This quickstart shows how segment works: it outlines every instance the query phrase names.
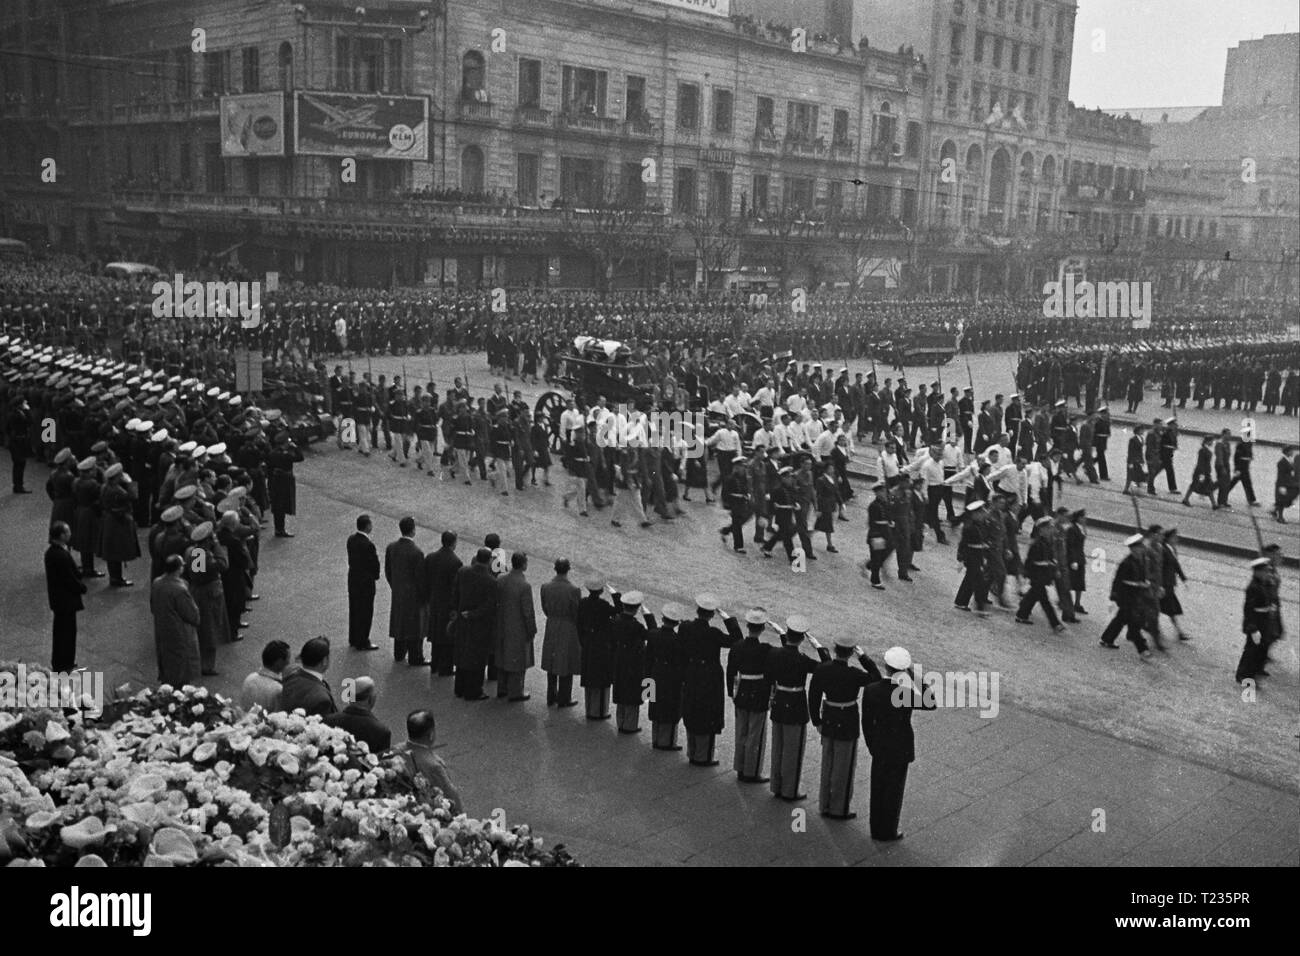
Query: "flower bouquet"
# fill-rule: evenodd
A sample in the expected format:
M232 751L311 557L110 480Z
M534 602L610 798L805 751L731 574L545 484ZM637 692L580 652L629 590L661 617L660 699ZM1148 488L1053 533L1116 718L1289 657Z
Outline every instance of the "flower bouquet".
M29 708L15 713L0 710L0 866L576 866L562 845L548 851L527 826L504 827L450 813L450 803L420 775L410 776L400 757L381 758L345 731L296 713L241 712L225 699L201 687L161 686L110 702L96 721L52 709Z

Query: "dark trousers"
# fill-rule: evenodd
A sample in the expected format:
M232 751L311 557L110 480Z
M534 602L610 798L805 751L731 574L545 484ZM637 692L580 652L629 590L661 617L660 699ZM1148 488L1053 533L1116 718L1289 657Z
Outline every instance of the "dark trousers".
M768 537L762 546L765 552L770 553L778 541L783 545L788 559L793 559L793 536L795 529L791 524L778 521L774 523Z
M573 680L573 675L558 675L548 672L547 677L547 705L572 702Z
M25 456L13 454L11 448L12 462L12 488L16 492L24 488L24 477L27 458Z
M940 485L940 491L939 498L945 507L947 519L950 523L954 521L955 517L953 501L953 488L949 485ZM956 470L944 468L944 475L945 479L951 478L956 474Z
M1166 479L1169 491L1172 493L1177 493L1177 481L1174 469L1173 456L1172 452L1166 455L1162 454L1162 466Z
M1218 489L1217 503L1220 507L1228 505L1228 496L1232 486L1232 482L1230 473L1224 471L1216 470L1215 474L1217 491Z
M1102 447L1094 446L1096 451L1096 462L1100 480L1105 481L1109 480L1108 464L1106 454L1106 448Z
M282 534L286 531L285 522L286 516L283 512L275 511L273 515L274 530L276 534Z
M1120 607L1110 621L1101 636L1101 642L1113 645L1121 629L1127 628L1126 638L1141 652L1147 650L1147 643L1141 632L1144 616L1143 608L1136 603L1130 607Z
M1022 599L1016 613L1017 617L1023 619L1029 618L1036 604L1041 604L1050 626L1054 628L1058 626L1060 622L1046 590L1046 585L1041 582L1034 582Z
M951 487L945 485L927 486L927 500L926 522L934 531L938 542L942 543L947 539L940 523L939 512L939 504L947 498L949 502L949 511L951 515Z
M432 643L430 650L430 668L440 676L450 676L455 673L454 658L454 646L450 644L444 644Z
M586 716L590 719L606 719L610 716L609 712L612 693L612 687L608 685L598 687L590 686L584 687L584 691L586 710Z
M107 561L107 563L110 581L121 581L125 580L124 575L123 562L117 561Z
M723 534L730 533L732 538L732 547L738 550L744 548L745 544L744 537L744 526L748 519L746 512L741 507L730 511L731 523L720 530Z
M76 665L77 611L56 611L53 616L51 669L56 672L70 672Z
M1235 680L1239 682L1248 679L1256 678L1260 669L1264 666L1266 659L1265 648L1261 639L1260 645L1253 642L1252 635L1246 635L1243 650L1235 674Z
M456 666L454 684L454 692L457 697L473 700L482 696L484 688L484 666L481 662L476 666L470 667L463 665Z
M869 819L871 838L882 840L893 838L899 831L899 824L908 768L908 764L901 761L873 758L870 773L870 796Z
M81 562L81 569L83 573L94 572L94 559L95 555L93 550L84 550L80 552Z
M1257 500L1254 492L1252 478L1248 467L1246 467L1233 478L1228 489L1229 493L1240 482L1245 492L1248 503L1252 503Z
M968 607L970 601L973 596L978 610L984 610L988 603L988 587L985 571L985 562L981 560L968 560L965 566L966 570L955 599L955 604L962 607Z
M893 550L892 542L885 538L888 543L885 548L871 547L868 568L870 572L872 584L881 584L880 572Z
M348 625L349 645L355 648L367 647L371 642L370 637L373 619L376 590L374 581L348 585Z

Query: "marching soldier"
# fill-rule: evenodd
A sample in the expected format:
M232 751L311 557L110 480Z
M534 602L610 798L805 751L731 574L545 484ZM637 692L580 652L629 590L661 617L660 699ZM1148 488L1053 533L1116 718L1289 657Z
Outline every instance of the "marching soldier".
M1141 533L1135 533L1124 541L1130 552L1117 567L1111 590L1110 600L1117 605L1117 610L1101 636L1100 646L1116 650L1115 639L1122 628L1127 628L1127 638L1135 647L1143 659L1149 658L1151 653L1141 632L1145 622L1145 597L1150 591L1152 586L1147 577L1146 567L1144 537Z
M1280 617L1277 596L1270 585L1270 577L1273 572L1272 563L1268 557L1260 557L1251 562L1252 578L1245 590L1242 630L1245 636L1245 642L1234 677L1238 683L1268 676L1266 668L1268 647L1277 637L1280 630Z
M859 694L862 689L881 678L875 664L861 652L852 636L842 635L835 638L834 658L819 665L812 674L808 695L811 723L820 730L822 740L820 814L831 819L848 820L857 816L850 808L852 797L860 729Z

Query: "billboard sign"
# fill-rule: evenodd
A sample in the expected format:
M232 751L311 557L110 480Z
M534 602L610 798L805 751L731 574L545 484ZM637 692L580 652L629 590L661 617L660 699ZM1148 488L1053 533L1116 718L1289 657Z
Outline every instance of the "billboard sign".
M295 96L295 141L297 154L399 160L428 160L428 99L423 97L298 91Z
M283 92L272 92L222 96L220 105L221 125L221 144L223 157L285 156L284 103Z
M655 3L685 10L721 17L728 17L730 13L730 0L651 0Z

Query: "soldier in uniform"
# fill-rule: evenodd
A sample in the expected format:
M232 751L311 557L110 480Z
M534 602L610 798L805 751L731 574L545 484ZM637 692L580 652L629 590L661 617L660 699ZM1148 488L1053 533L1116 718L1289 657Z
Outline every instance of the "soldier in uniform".
M862 719L863 736L872 760L870 778L870 834L875 841L889 842L899 840L905 835L899 828L908 765L915 760L915 746L911 718L913 710L934 710L935 702L925 700L924 690L914 684L910 652L896 645L885 652L886 679L867 684L863 694Z
M1251 562L1252 577L1245 590L1242 630L1245 637L1243 649L1235 674L1235 680L1240 683L1248 680L1253 681L1269 675L1266 669L1268 647L1277 637L1280 632L1280 615L1277 595L1271 586L1270 577L1273 573L1272 563L1269 557L1260 557Z
M277 434L273 449L267 457L267 468L269 475L270 504L274 520L275 538L293 538L295 533L287 531L285 518L296 514L296 479L293 472L293 465L304 460L303 452L292 441L287 430Z
M748 610L745 615L746 637L729 652L726 670L726 688L734 703L736 727L733 768L742 782L765 783L770 779L761 775L766 738L767 714L773 686L766 674L766 666L772 647L760 640L769 624L766 610L758 606Z
M1143 659L1149 658L1151 653L1141 632L1145 624L1146 605L1144 600L1152 587L1147 577L1146 568L1144 536L1138 532L1124 541L1130 552L1118 565L1112 584L1110 598L1117 606L1117 610L1101 636L1100 645L1109 649L1116 649L1115 639L1122 628L1127 628L1127 638L1135 647Z
M140 556L138 534L133 515L133 503L137 493L136 486L125 473L121 463L111 465L104 473L105 482L100 499L103 518L99 530L99 554L108 566L111 587L131 587L133 582L125 578L123 565Z
M1037 519L1033 525L1032 540L1025 561L1030 587L1022 599L1015 617L1016 623L1031 624L1030 614L1036 604L1041 604L1049 624L1055 633L1063 633L1066 629L1058 618L1047 591L1048 586L1056 582L1058 569L1050 528L1053 522L1051 517L1045 516Z
M616 606L604 599L605 583L601 578L591 578L585 583L589 593L579 601L577 623L582 655L581 682L584 689L587 720L608 720L614 672L614 651L611 628ZM618 595L611 590L611 596L617 601Z
M647 636L646 659L646 673L650 680L653 691L650 698L648 711L652 726L652 746L658 750L680 751L682 747L677 743L677 733L682 714L682 693L686 661L682 642L678 633L678 626L690 615L686 608L675 602L664 605L661 615L662 622L658 627L651 626Z
M862 689L882 678L875 664L861 652L852 636L842 635L835 638L834 658L818 665L810 679L808 701L811 723L821 732L822 746L820 814L833 819L848 820L857 816L850 808L852 797L860 728L859 695Z
M782 647L769 652L763 672L772 686L771 708L772 730L771 791L775 797L792 802L807 798L799 789L809 718L806 681L820 663L830 661L830 655L817 641L808 635L809 624L801 615L787 618L785 631L780 633ZM816 661L802 652L805 639L820 657Z
M966 506L962 518L962 530L958 548L957 558L965 566L965 573L955 598L954 606L961 610L970 610L969 603L973 596L978 614L986 615L988 582L986 578L988 539L985 527L982 501L974 501Z
M717 766L714 754L716 737L725 727L725 675L721 662L721 651L740 642L743 636L735 619L720 609L718 598L706 592L696 597L697 614L695 620L683 623L678 630L685 659L683 687L683 715L688 741L688 758L693 766ZM725 625L725 632L721 632L710 623L717 612Z
M638 591L630 591L620 596L620 613L610 622L610 637L614 654L612 696L616 711L616 722L619 734L639 733L645 671L647 627L637 616L642 610L644 595Z

